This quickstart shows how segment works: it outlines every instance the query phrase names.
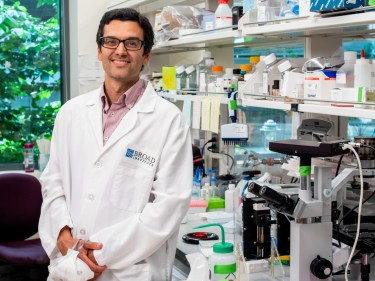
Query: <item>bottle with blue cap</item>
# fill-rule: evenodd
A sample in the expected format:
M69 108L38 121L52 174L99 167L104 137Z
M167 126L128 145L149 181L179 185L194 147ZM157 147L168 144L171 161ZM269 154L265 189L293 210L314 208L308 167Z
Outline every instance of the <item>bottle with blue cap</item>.
M211 224L206 224L194 227L194 229L208 227L213 226L217 226L221 228L221 233L222 241L213 245L213 253L210 258L211 281L218 281L224 278L228 278L232 276L235 277L236 269L237 271L236 264L236 258L233 251L234 247L232 243L225 242L225 236L224 229L222 225L217 223L213 223Z

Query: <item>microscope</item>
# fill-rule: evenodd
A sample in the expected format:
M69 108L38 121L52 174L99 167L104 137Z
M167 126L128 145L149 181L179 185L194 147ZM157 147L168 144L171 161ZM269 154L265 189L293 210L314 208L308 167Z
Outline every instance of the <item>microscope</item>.
M349 151L343 149L343 145L349 142L341 140L321 142L306 140L293 140L274 141L269 143L269 149L273 151L289 155L294 155L300 157L300 165L299 170L301 179L298 194L290 195L275 190L268 185L261 182L253 181L249 182L248 191L265 200L270 208L280 213L293 218L295 220L290 222L290 254L291 258L290 275L290 281L305 281L332 280L332 262L333 258L332 247L333 224L332 223L332 202L340 188L345 185L341 183L346 177L332 183L331 168L327 167L315 167L314 172L314 184L311 183L311 159L315 157L330 157L348 153ZM352 170L349 174L353 175L355 169Z

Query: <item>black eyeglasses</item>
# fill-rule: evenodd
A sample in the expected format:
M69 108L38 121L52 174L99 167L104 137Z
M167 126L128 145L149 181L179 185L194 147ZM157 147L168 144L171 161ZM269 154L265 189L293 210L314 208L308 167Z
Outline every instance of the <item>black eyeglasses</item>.
M122 40L112 37L100 37L101 41L101 45L106 48L111 49L117 49L120 43L123 43L126 49L126 50L137 51L135 50L140 50L144 44L144 41L140 40L141 39L134 38Z

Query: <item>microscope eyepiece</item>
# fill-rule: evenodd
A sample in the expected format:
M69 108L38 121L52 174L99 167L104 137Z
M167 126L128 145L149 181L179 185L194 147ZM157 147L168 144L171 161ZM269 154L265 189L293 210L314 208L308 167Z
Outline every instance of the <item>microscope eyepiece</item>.
M266 186L262 186L259 192L259 195L263 198L271 202L275 205L278 206L284 206L288 198L287 196L288 195L282 194Z

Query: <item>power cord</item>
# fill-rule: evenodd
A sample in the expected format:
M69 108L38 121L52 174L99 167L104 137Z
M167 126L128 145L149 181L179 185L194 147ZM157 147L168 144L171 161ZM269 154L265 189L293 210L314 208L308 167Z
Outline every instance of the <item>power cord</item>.
M212 138L206 142L203 146L201 152L203 158L205 146L209 143L216 143L216 141L217 141L215 137Z
M207 148L207 150L213 153L220 154L224 155L228 157L232 160L232 163L229 169L231 171L234 165L234 159L231 155L221 152L215 151L212 149L217 149L217 148L216 144L212 144L211 146Z
M363 183L363 176L361 162L358 154L351 144L344 144L342 148L343 150L350 149L356 157L358 164L359 171L360 175L360 184L361 188L360 189L360 196L358 209L357 230L356 236L355 239L347 264L345 268L345 280L348 281L348 272L350 264L355 252L359 237L360 231L360 227L363 199L363 190L364 192Z

